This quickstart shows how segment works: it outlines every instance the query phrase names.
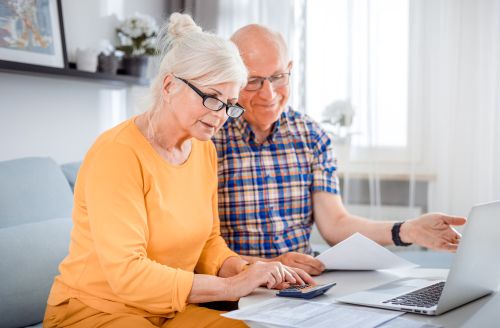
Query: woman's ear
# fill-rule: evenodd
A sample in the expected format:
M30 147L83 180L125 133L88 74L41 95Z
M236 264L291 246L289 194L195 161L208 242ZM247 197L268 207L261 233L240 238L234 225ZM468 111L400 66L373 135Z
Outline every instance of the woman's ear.
M164 79L163 82L162 91L162 95L163 99L165 99L167 103L170 103L170 98L172 94L174 83L174 78L172 74L167 74Z

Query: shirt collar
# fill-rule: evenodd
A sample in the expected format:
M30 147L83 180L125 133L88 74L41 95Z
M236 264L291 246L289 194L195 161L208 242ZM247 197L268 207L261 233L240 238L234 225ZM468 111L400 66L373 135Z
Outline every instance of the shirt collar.
M256 142L255 138L255 134L250 125L243 117L235 120L234 124L239 131L242 135L243 139L246 143L250 143L250 141ZM274 141L277 135L279 135L281 131L281 127L286 127L287 118L288 114L287 113L289 109L287 106L278 119L273 125L271 133L268 137L266 141Z

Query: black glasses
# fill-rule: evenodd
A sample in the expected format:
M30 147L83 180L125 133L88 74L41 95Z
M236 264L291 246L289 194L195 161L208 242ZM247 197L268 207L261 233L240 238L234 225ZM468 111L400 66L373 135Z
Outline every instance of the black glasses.
M224 103L224 102L214 96L208 95L203 92L186 80L178 77L177 78L185 83L203 99L203 105L208 109L214 111L219 111L224 108L226 108L226 112L229 117L234 118L238 118L243 114L245 110L238 104L233 105Z
M277 74L267 77L250 77L247 82L245 90L250 91L256 91L261 89L265 80L268 80L273 87L276 88L284 86L289 83L290 72L281 73Z

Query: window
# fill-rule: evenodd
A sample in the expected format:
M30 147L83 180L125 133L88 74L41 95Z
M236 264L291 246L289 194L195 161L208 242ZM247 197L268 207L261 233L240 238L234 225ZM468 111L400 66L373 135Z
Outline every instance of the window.
M345 113L344 120L331 127L337 134L337 145L342 144L361 151L369 149L371 155L375 149L380 154L391 154L383 159L405 160L409 149L408 104L409 0L316 0L307 2L306 39L306 112L318 121L324 121L324 115L327 110ZM349 108L353 108L352 124L349 124Z

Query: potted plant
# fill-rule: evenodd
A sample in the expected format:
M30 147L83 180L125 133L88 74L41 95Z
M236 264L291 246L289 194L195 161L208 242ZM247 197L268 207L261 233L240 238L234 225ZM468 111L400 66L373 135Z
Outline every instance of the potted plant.
M135 13L134 15L122 21L116 30L119 44L115 49L122 51L125 55L123 59L123 66L125 74L142 77L147 76L148 60L148 56L156 55L155 42L158 31L158 27L155 20L150 16L138 13Z

